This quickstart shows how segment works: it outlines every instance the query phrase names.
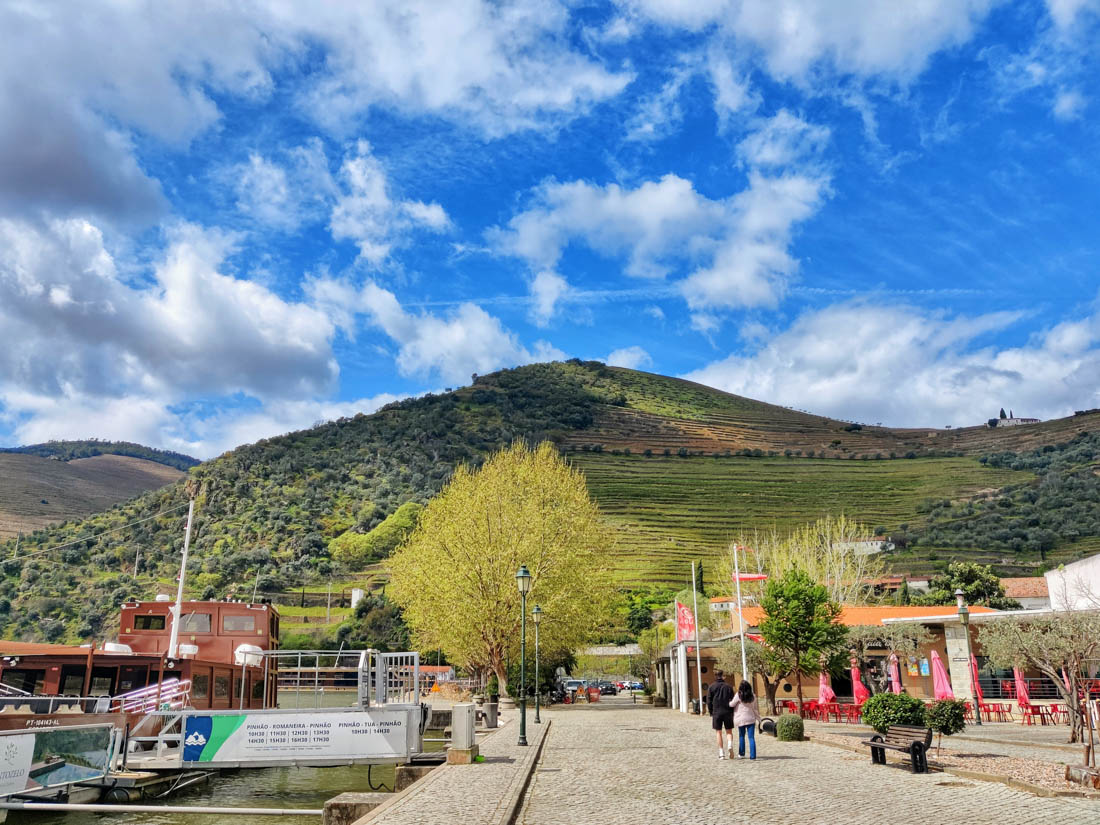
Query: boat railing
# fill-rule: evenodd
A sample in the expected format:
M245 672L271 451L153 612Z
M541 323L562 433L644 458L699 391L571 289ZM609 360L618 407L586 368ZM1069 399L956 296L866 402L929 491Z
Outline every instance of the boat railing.
M362 707L390 704L416 704L419 700L419 654L415 652L384 653L373 649L372 650L275 650L263 652L265 683L270 673L274 675L280 707L332 707L344 704Z

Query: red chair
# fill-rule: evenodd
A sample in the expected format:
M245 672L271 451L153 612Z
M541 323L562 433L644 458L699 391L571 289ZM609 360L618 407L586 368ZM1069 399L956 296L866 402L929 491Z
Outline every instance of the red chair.
M1023 717L1023 723L1029 726L1033 724L1033 720L1038 719L1041 725L1048 725L1048 715L1041 706L1029 704L1020 706Z
M845 705L844 709L846 720L849 724L858 724L862 721L861 719L862 711L861 707L854 704L849 705Z

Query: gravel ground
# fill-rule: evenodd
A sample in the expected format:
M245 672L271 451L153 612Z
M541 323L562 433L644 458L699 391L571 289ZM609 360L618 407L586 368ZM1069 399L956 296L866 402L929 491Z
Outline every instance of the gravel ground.
M934 738L932 750L929 755L930 760L949 767L1007 777L1056 791L1082 791L1082 786L1064 781L1064 763L1042 760L1024 759L993 752L984 752L980 742L969 743L970 747L963 751L945 748L941 751L936 751ZM817 727L809 733L815 741L828 742L851 746L855 740L851 735L829 732Z

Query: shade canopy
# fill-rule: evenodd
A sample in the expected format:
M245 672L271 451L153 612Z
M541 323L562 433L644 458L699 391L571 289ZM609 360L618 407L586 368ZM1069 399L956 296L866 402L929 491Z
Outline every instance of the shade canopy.
M836 700L836 695L829 683L829 678L825 671L821 671L819 678L819 702L832 702Z
M935 700L953 699L955 698L946 669L937 650L932 650L930 654L932 669L934 693Z
M1030 697L1028 691L1027 685L1022 673L1018 668L1014 667L1013 671L1016 693L1017 704L1022 707L1030 705Z

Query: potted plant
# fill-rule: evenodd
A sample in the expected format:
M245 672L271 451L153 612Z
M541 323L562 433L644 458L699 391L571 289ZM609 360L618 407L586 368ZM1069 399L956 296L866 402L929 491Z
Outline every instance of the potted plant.
M643 688L643 693L642 700L643 704L654 704L654 688L649 684L645 684Z
M961 700L941 700L933 703L925 711L925 725L937 734L937 755L939 755L942 745L942 735L949 736L962 731L965 727L965 702Z

